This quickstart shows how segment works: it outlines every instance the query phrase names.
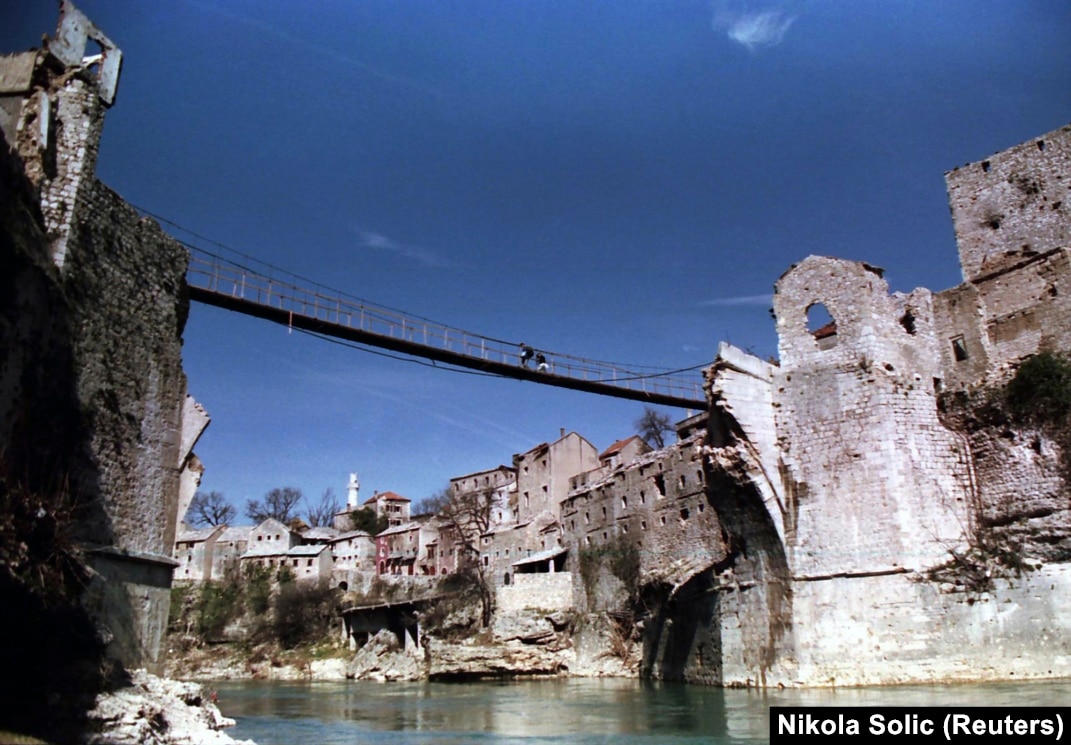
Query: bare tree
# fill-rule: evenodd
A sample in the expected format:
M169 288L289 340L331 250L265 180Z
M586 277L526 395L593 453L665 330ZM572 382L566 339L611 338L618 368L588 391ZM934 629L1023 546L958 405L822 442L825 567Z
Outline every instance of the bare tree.
M485 627L490 624L494 606L494 593L488 569L480 559L480 538L489 531L495 492L493 488L468 491L455 491L448 486L432 497L422 502L442 519L447 529L453 532L455 544L460 550L458 556L458 571L468 573L475 581L480 595L482 623Z
M237 509L225 500L223 494L217 491L206 493L198 491L191 501L186 514L186 522L194 526L216 526L231 522L237 515Z
M328 487L323 493L318 503L307 508L306 514L307 522L310 527L326 527L331 525L335 515L341 510L341 504L336 496L333 488Z
M673 431L672 423L668 414L661 413L650 407L645 407L643 416L636 420L635 425L638 434L647 444L656 449L660 449L666 447L666 434Z
M284 487L273 489L266 493L263 500L253 499L248 500L245 507L245 515L255 523L259 523L270 518L275 519L285 524L289 523L297 514L298 507L303 497L301 490L293 487Z

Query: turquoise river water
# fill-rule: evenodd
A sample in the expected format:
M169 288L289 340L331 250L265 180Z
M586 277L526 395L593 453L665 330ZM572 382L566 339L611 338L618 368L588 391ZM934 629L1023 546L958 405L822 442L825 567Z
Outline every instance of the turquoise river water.
M218 691L219 707L239 724L228 732L232 737L253 739L260 745L348 745L463 744L476 743L492 745L558 743L641 745L695 743L767 743L769 706L1064 706L1071 702L1071 681L1007 684L767 691L726 690L681 684L663 684L617 679L552 679L502 682L454 683L378 683L355 681L336 683L230 682L205 685Z

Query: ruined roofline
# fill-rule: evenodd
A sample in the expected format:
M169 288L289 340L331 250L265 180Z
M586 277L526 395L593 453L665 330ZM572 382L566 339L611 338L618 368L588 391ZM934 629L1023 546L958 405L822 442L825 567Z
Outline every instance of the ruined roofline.
M947 182L948 177L972 166L985 167L985 164L1001 160L1005 156L1020 152L1031 147L1037 148L1039 143L1043 143L1048 140L1071 134L1071 123L1069 123L1032 138L1015 143L1003 149L995 151L989 156L954 167L943 174Z

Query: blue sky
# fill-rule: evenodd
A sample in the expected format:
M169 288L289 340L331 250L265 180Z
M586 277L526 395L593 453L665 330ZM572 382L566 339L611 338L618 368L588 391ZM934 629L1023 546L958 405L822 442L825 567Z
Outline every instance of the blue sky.
M592 358L679 368L710 362L723 339L764 357L777 352L768 299L777 276L810 253L862 260L884 267L893 290L943 289L961 281L942 173L1071 122L1071 3L1055 0L860 0L728 3L647 0L515 2L505 0L268 2L83 0L78 4L125 52L122 80L106 124L98 175L127 200L201 235L353 295L485 335ZM214 418L196 450L208 466L202 486L240 503L277 486L295 485L315 500L330 485L342 496L349 471L358 470L364 496L387 489L421 500L458 475L510 462L511 456L574 429L601 449L632 432L643 405L518 382L448 372L329 344L259 320L195 304L185 332L184 357L191 392ZM0 50L27 49L55 25L56 3L7 0L0 9Z

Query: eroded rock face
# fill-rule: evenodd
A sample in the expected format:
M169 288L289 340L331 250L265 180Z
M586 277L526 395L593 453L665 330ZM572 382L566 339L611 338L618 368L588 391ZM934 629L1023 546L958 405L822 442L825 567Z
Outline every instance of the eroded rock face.
M428 653L428 677L434 680L498 678L525 676L555 676L568 674L575 661L573 650L555 645L532 645L517 641L489 645L469 644L450 644L428 639L426 646Z
M224 717L199 684L162 679L140 670L133 672L131 686L98 696L94 709L89 713L88 742L92 745L202 745L255 745L249 740L236 741L220 730L234 725L234 720Z
M424 650L413 647L403 649L393 633L384 629L374 635L356 654L347 667L346 677L367 680L386 681L409 680L420 680L427 677Z

